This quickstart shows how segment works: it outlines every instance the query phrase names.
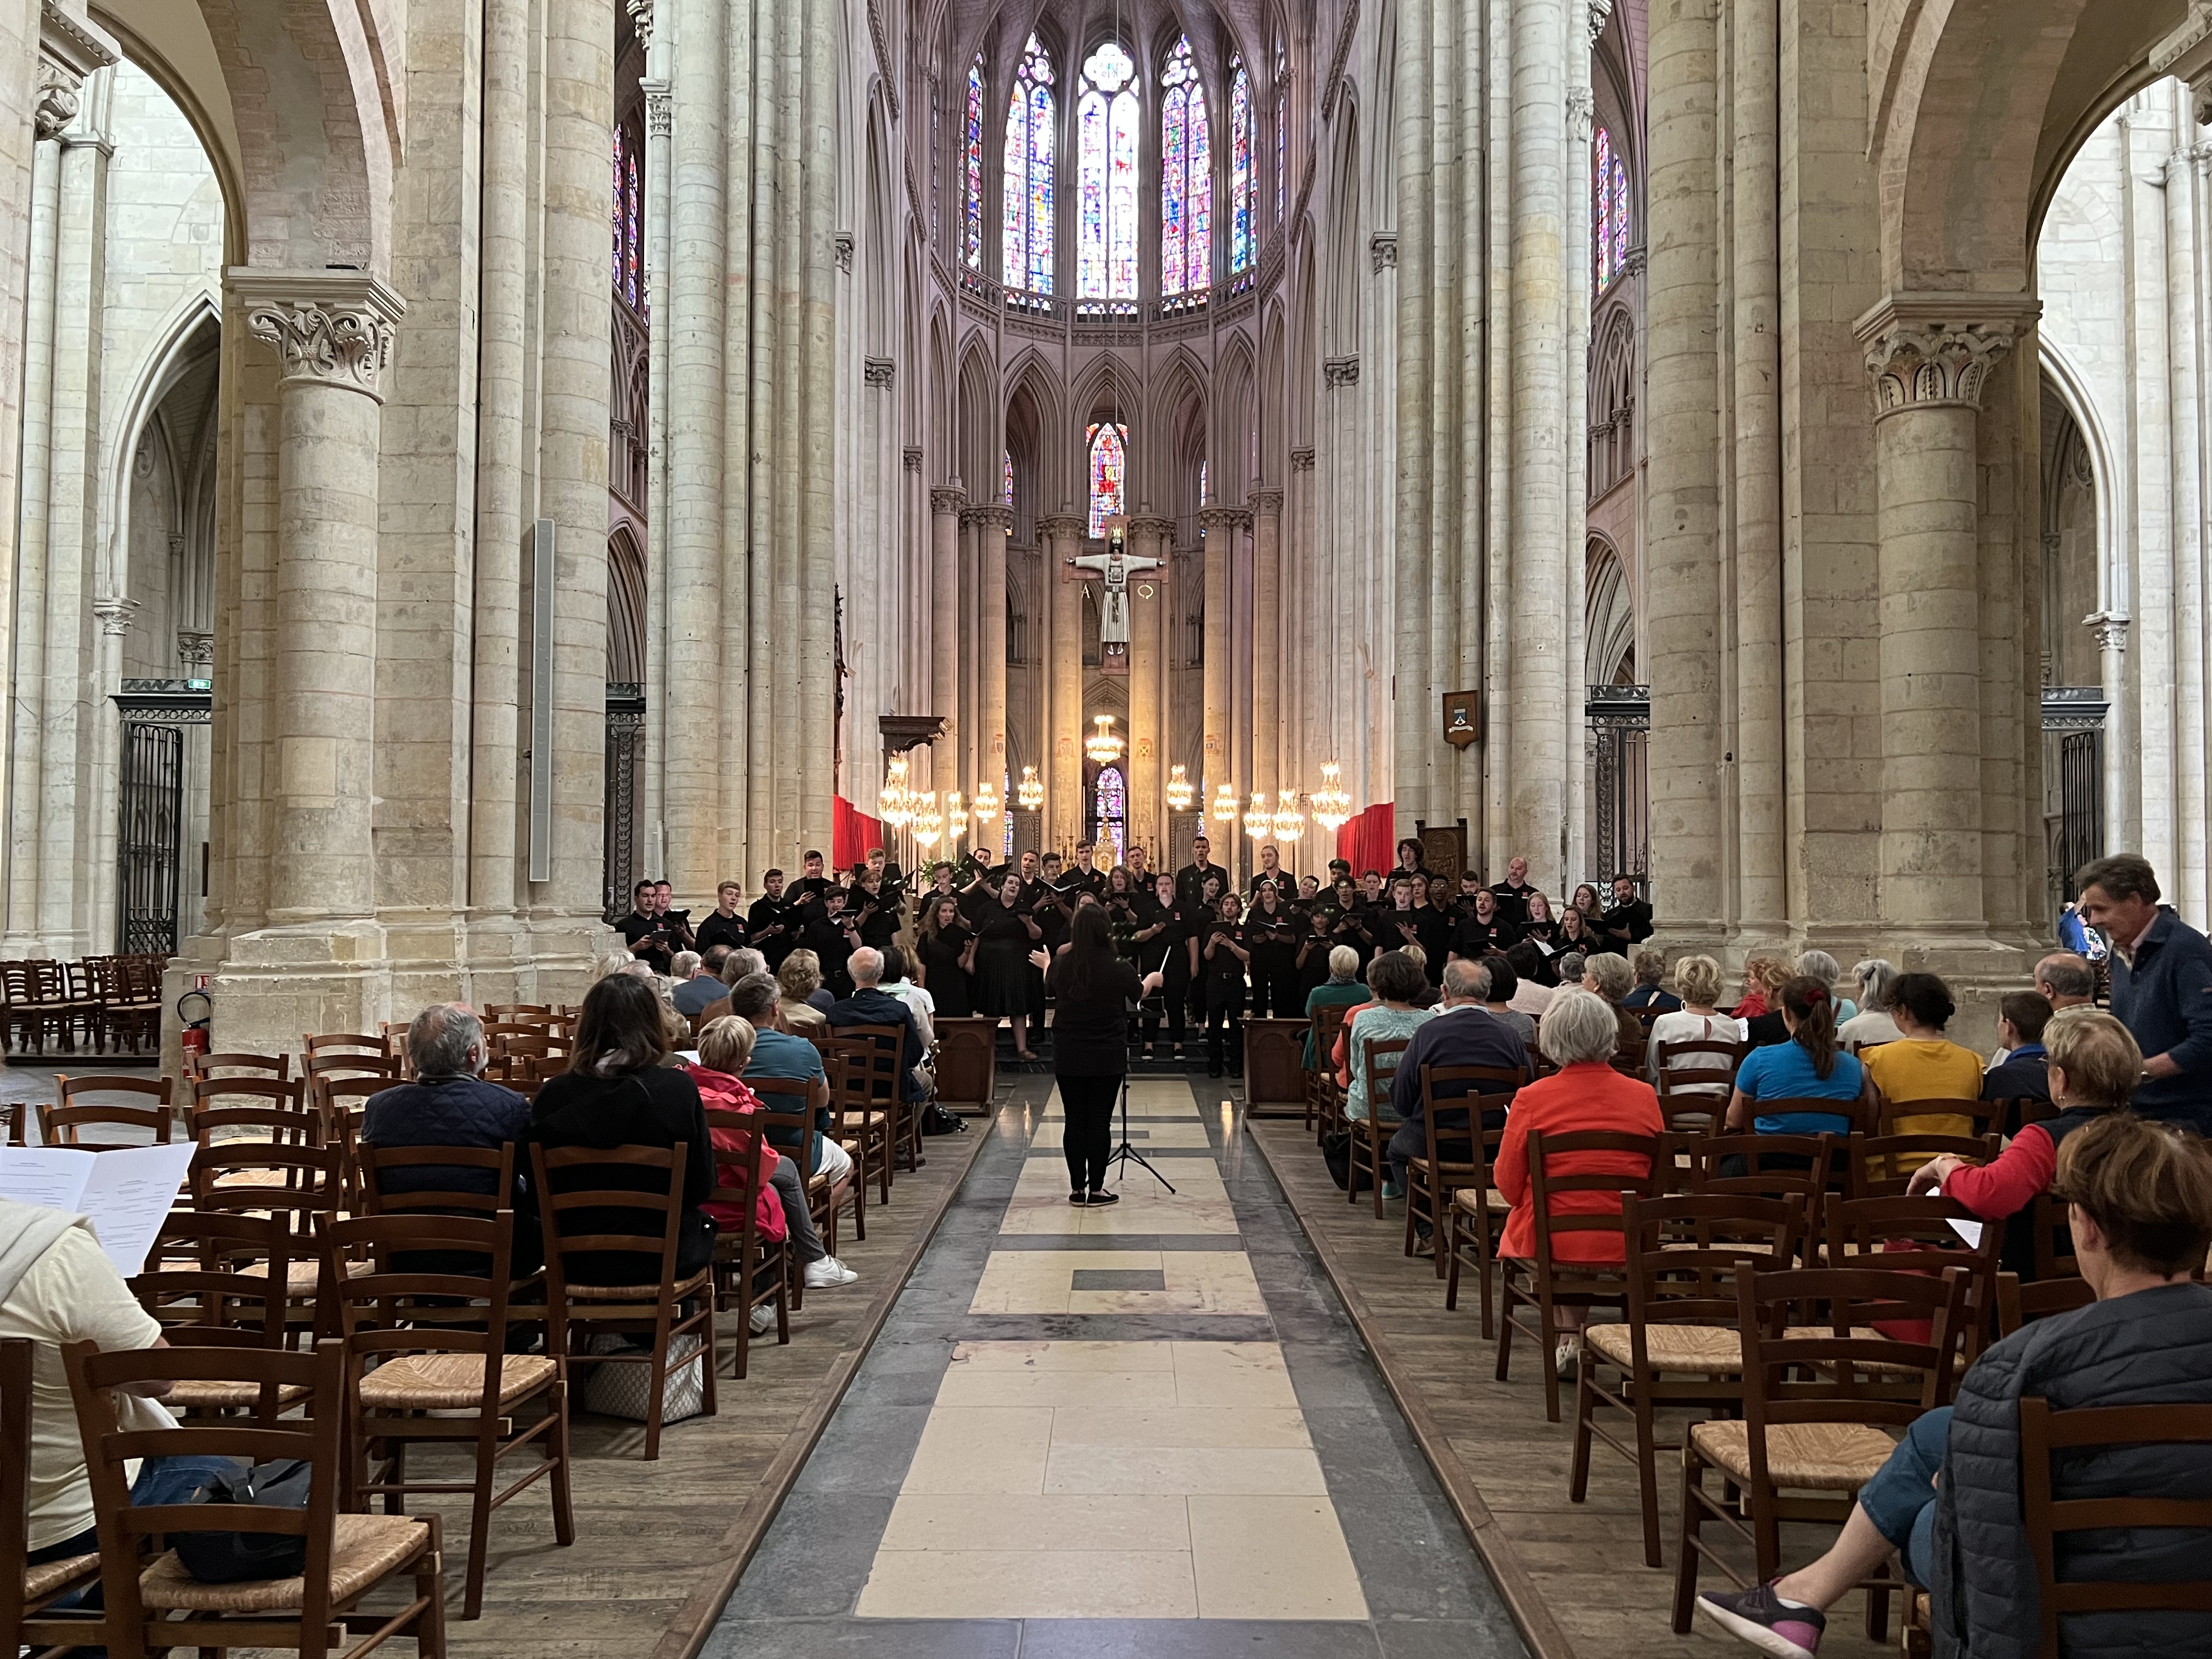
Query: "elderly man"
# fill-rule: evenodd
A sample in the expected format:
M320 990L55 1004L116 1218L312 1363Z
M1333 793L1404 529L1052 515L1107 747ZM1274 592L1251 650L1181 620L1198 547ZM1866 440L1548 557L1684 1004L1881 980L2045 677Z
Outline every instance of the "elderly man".
M2113 943L2112 1011L2129 1029L2145 1056L2144 1079L2134 1102L2136 1113L2212 1136L2212 943L2160 902L2160 890L2149 861L2136 854L2121 854L2091 861L2075 875L2081 910Z
M1443 967L1443 1003L1438 1017L1415 1029L1392 1081L1391 1103L1400 1122L1388 1149L1395 1187L1403 1191L1411 1159L1426 1155L1427 1146L1421 1075L1424 1067L1484 1066L1526 1073L1529 1065L1523 1041L1516 1028L1483 1007L1490 993L1490 974L1481 963L1454 957ZM1467 1112L1440 1112L1438 1133L1466 1134ZM1439 1099L1463 1097L1473 1091L1464 1082L1439 1085Z
M848 957L845 968L854 987L854 994L836 1003L826 1015L831 1030L863 1025L899 1028L897 1071L902 1082L902 1097L910 1103L926 1099L927 1087L915 1074L927 1051L917 1032L912 1012L902 1000L882 988L884 964L884 953L872 947L861 947Z
M689 1018L700 1015L708 1005L722 996L725 988L720 973L730 956L730 948L718 944L711 947L703 957L695 952L680 952L675 958L673 976L678 982L672 996L678 1012Z
M2067 1007L2093 1005L2095 982L2094 970L2087 961L2075 952L2061 951L2046 957L2037 963L2033 978L2035 990L2044 997L2054 1012Z

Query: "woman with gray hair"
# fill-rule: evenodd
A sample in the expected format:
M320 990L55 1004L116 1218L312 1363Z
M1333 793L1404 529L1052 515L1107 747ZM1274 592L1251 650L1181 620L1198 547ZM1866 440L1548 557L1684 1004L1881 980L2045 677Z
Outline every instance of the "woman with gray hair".
M1578 988L1561 988L1543 1016L1539 1048L1559 1070L1522 1087L1514 1100L1492 1170L1494 1185L1512 1207L1497 1250L1499 1260L1533 1260L1536 1245L1528 1146L1529 1133L1617 1132L1656 1139L1664 1129L1656 1093L1649 1085L1617 1072L1610 1063L1620 1039L1617 1010L1601 997ZM1642 1152L1590 1152L1562 1154L1547 1163L1548 1176L1618 1175L1625 1183L1649 1179L1653 1157ZM1561 1233L1553 1243L1554 1262L1585 1264L1620 1263L1625 1260L1623 1235L1616 1231L1585 1231ZM1552 1202L1553 1217L1618 1213L1620 1200L1614 1190L1560 1193ZM1571 1376L1577 1360L1584 1310L1559 1308L1560 1333L1552 1359L1558 1376Z
M1858 962L1852 971L1859 993L1857 1014L1838 1025L1837 1037L1847 1050L1901 1040L1902 1033L1890 1015L1893 987L1899 975L1893 964L1886 959L1874 958Z
M1842 970L1835 957L1823 951L1814 949L1801 953L1796 962L1795 969L1796 975L1818 979L1833 993L1842 977ZM1834 1000L1838 1025L1856 1016L1860 1009L1850 997L1838 997Z
M1314 988L1306 997L1304 1012L1310 1025L1304 1039L1304 1064L1308 1072L1316 1069L1317 1062L1312 1020L1322 1006L1352 1007L1366 1000L1367 988L1358 982L1359 957L1358 951L1347 945L1339 945L1328 949L1327 960L1328 975L1326 983Z

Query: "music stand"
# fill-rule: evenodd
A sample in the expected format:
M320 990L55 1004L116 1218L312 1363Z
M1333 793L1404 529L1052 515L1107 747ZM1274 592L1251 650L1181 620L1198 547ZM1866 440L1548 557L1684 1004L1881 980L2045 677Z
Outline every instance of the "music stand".
M1176 1189L1157 1168L1133 1146L1128 1135L1129 1076L1125 1071L1121 1095L1121 1137L1118 1145L1109 1156L1106 1165L1109 1170L1117 1164L1125 1164L1134 1161L1173 1195Z

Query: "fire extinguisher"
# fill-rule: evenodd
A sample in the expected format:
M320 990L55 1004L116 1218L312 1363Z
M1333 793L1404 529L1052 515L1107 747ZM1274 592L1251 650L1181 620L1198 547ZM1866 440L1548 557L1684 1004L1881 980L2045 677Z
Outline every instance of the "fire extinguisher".
M188 1053L206 1053L210 1046L210 1027L212 1012L211 1000L205 992L195 989L185 993L177 1000L176 1012L179 1018L185 1022L180 1035L180 1045L183 1051ZM201 1006L199 1014L195 1018L187 1010L186 1005L196 999Z

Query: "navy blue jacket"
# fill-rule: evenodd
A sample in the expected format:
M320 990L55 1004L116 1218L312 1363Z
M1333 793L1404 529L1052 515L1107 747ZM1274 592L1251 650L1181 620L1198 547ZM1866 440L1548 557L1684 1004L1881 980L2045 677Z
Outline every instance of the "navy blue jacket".
M1448 1010L1415 1029L1394 1076L1390 1103L1402 1124L1420 1125L1424 1113L1419 1073L1423 1065L1441 1068L1475 1066L1528 1071L1527 1051L1516 1029L1480 1007L1464 1006ZM1468 1091L1465 1084L1441 1085L1445 1098L1462 1097ZM1465 1116L1464 1111L1450 1115L1455 1128Z
M899 1066L902 1098L912 1102L925 1098L925 1089L914 1077L914 1068L920 1063L923 1051L908 1007L901 1000L875 987L860 988L851 998L836 1002L825 1015L832 1030L857 1024L900 1027Z
M2047 1053L2040 1042L2023 1046L2008 1055L2005 1061L1985 1073L1980 1097L1984 1102L2018 1099L2050 1100L2046 1065Z
M379 1147L461 1146L496 1150L505 1143L517 1144L516 1172L518 1188L527 1169L527 1154L520 1149L532 1121L531 1103L519 1093L477 1077L456 1075L426 1079L385 1090L370 1097L364 1109L360 1137ZM495 1184L489 1172L461 1168L422 1167L392 1170L383 1182L390 1192L434 1190L492 1193Z
M2187 1127L2201 1135L2212 1136L2212 941L2182 921L2170 908L2163 907L2130 964L2116 950L2112 959L2111 1010L2132 1032L2146 1060L2166 1054L2180 1071L2175 1077L2143 1079L2133 1102L2139 1115Z

